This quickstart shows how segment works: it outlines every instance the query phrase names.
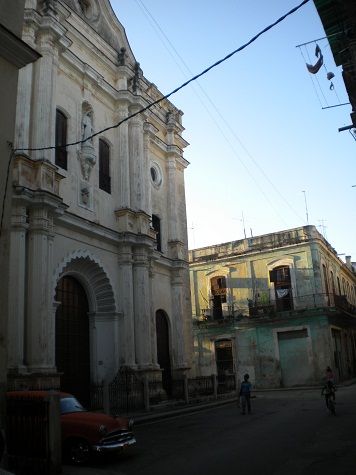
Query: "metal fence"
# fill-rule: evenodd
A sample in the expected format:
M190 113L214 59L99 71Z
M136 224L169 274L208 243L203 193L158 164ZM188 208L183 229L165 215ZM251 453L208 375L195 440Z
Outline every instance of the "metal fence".
M138 377L134 371L125 367L120 370L115 378L108 386L108 403L110 412L113 413L128 412L139 409L143 409L145 405L144 400L144 382L140 379Z
M172 395L168 396L162 387L162 381L150 381L141 379L131 370L127 368L121 370L110 384L106 385L96 385L91 388L91 410L104 410L113 414L126 412L127 413L139 410L148 410L150 406L153 406L165 400L172 399L186 402L201 397L217 397L220 395L233 392L237 390L236 377L234 374L226 375L223 379L219 378L215 375L193 378L176 379L172 381Z
M59 401L51 397L47 399L39 398L33 398L25 395L20 397L7 397L6 406L6 420L7 468L17 475L50 475L60 473L61 469L61 448L59 414Z
M203 377L199 377L192 379L188 379L188 394L192 397L205 396L214 395L214 387L216 379L214 375L212 376Z

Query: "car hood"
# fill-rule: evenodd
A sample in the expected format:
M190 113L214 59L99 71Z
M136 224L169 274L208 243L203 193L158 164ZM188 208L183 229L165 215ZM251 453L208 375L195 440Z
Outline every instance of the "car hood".
M84 427L84 426L97 428L104 424L108 432L120 429L128 429L128 420L124 418L115 418L102 413L89 412L78 412L65 414L61 415L62 423L67 424Z

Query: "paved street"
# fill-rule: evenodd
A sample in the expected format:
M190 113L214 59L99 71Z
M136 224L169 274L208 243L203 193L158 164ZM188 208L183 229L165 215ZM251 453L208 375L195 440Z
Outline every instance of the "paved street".
M338 389L337 395L336 417L327 413L319 391L314 390L284 391L257 393L257 397L253 401L253 415L242 415L235 404L231 404L173 418L144 424L135 428L138 444L135 451L105 461L101 460L93 462L90 467L81 468L64 466L63 475L136 475L140 474L153 475L210 475L235 470L241 473L269 475L295 475L299 474L314 475L354 475L356 471L356 385Z

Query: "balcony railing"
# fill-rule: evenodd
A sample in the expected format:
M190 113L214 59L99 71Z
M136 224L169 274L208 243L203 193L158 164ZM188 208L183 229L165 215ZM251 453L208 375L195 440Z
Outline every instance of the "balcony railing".
M256 301L255 303L251 302L243 308L231 305L228 310L224 310L222 318L217 319L213 317L213 310L208 308L201 309L201 315L196 318L197 323L222 323L241 318L241 316L248 316L253 317L270 316L282 312L288 311L290 312L310 309L323 308L336 308L352 314L356 317L356 306L348 301L346 295L338 295L330 293L314 293L312 294L294 296L287 299L267 300L265 298L263 302ZM280 303L284 300L282 305Z

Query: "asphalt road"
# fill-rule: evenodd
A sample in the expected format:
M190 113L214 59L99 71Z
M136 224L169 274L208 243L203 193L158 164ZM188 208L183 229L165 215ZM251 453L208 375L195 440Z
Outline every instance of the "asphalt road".
M201 475L218 475L223 472L244 474L275 475L356 475L356 385L338 389L337 393L336 416L329 414L325 407L319 391L313 390L260 393L252 401L252 415L242 415L234 403L199 412L137 426L135 431L138 443L135 449L122 455L103 460L96 460L87 467L76 467L64 466L62 475Z

